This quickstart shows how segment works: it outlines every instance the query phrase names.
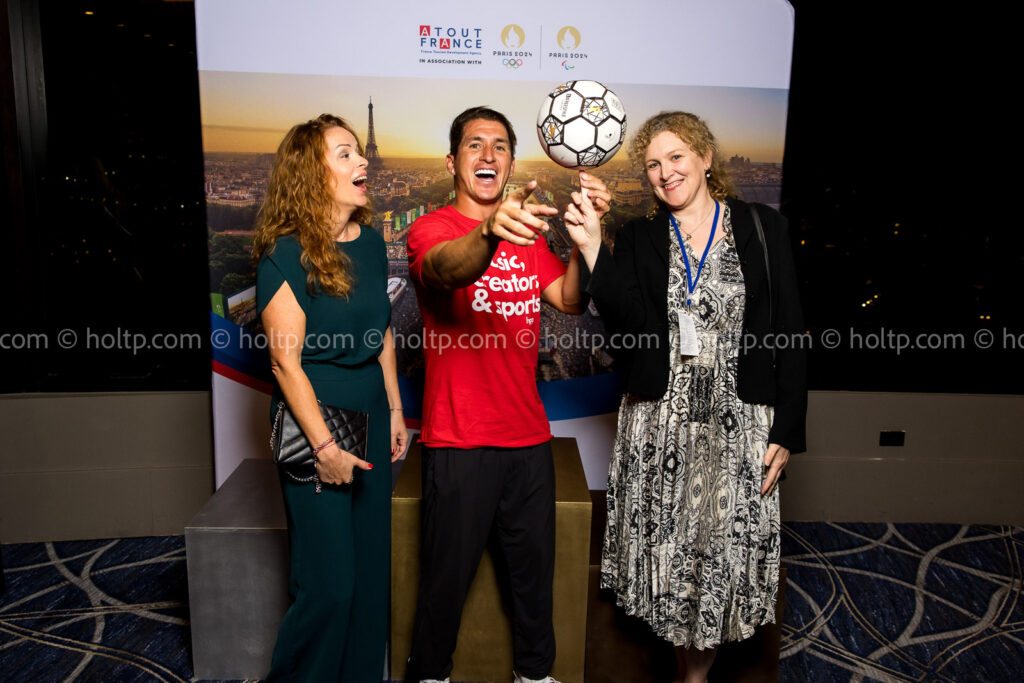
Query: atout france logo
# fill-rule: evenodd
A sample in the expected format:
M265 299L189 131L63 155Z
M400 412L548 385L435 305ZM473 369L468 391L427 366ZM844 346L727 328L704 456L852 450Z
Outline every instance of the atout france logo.
M469 49L478 50L482 49L482 28L446 26L420 25L418 34L421 49L433 49L448 50Z

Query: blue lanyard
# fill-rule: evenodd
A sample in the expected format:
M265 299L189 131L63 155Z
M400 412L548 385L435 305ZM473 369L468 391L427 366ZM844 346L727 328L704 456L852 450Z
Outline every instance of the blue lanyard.
M678 225L674 217L670 212L670 221L679 242L687 275L687 285L689 294L693 293L700 276L701 272L715 235L717 222L719 217L720 205L716 200L713 222L709 238L698 267L696 277L691 277L691 271L689 259ZM686 301L686 305L689 306L691 302L689 296Z

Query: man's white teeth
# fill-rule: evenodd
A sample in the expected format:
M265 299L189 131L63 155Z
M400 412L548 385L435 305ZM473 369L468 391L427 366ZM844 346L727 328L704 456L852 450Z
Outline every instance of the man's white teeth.
M492 169L481 169L475 172L476 177L486 177L491 178L496 177L496 171Z

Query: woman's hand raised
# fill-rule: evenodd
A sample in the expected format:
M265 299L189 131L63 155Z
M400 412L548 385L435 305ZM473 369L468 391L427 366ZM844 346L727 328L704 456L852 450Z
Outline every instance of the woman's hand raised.
M600 216L590 197L590 191L586 187L582 187L580 192L572 192L573 203L568 205L563 217L567 230L583 256L589 268L593 269L601 242L601 235Z

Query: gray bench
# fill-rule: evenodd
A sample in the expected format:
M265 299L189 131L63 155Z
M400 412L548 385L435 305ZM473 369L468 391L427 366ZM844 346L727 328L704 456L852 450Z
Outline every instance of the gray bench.
M185 527L185 534L194 675L195 679L254 679L266 676L280 622L289 605L288 586L288 546L286 520L276 467L268 459L247 459L238 467Z

